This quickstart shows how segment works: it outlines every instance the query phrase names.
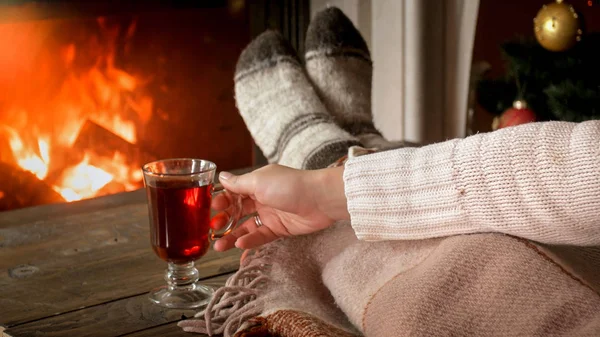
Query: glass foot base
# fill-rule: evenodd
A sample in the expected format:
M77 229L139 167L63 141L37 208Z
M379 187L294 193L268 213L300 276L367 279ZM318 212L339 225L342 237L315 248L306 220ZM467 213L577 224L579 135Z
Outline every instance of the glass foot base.
M170 290L166 285L152 290L149 294L149 299L154 303L167 308L186 309L196 309L207 305L213 295L215 290L213 287L196 283L185 287L179 287Z

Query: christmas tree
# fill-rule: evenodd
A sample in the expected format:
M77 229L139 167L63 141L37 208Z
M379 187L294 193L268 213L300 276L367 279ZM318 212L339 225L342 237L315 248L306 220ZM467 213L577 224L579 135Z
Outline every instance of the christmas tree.
M506 74L502 78L484 79L479 82L477 88L477 101L486 110L494 115L499 116L512 107L516 99L526 102L528 108L534 112L536 120L541 121L555 120L577 122L593 119L600 119L600 34L587 33L580 36L572 36L573 42L575 38L580 41L565 45L562 51L556 51L557 48L548 48L548 40L544 41L538 35L536 39L521 38L503 44L501 48L506 64ZM557 15L553 13L549 19L551 24L555 24ZM546 23L545 27L552 27Z

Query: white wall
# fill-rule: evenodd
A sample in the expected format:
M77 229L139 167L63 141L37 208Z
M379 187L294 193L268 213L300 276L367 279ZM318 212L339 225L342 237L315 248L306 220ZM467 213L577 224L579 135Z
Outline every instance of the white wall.
M468 89L472 50L479 0L311 0L311 14L313 14L329 5L340 7L361 32L370 47L374 63L373 92L373 112L376 126L391 140L404 140L423 143L430 143L466 135Z
M373 41L371 50L374 68L373 75L373 90L372 95L373 113L375 125L388 140L406 140L404 129L406 116L404 112L405 96L405 82L403 77L405 72L405 60L406 56L403 51L404 39L404 19L406 9L403 0L373 0L371 16L372 35L371 40ZM392 15L394 19L390 19Z

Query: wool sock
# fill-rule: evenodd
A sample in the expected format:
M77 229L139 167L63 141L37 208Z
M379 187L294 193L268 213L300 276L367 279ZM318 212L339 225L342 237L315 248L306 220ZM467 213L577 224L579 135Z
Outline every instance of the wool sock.
M276 31L266 31L250 43L242 53L236 66L235 83L235 96L238 109L256 143L270 163L275 163L301 169L315 169L325 167L346 154L349 147L360 144L357 139L337 126L311 85L293 47Z
M319 96L340 127L357 137L366 148L373 148L386 149L400 147L402 143L387 141L376 128L373 123L371 104L371 89L373 68L369 50L365 41L359 32L341 10L335 7L330 7L317 13L308 28L306 42L305 66L309 78L313 84Z

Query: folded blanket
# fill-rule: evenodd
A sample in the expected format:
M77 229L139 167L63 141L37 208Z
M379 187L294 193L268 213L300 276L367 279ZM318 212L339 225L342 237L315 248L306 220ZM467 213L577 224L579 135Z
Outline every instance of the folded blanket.
M328 337L395 336L600 336L600 247L585 247L561 245L545 245L506 234L494 233L469 234L422 240L398 240L373 242L358 240L349 222L343 221L324 231L305 236L280 239L243 255L240 268L216 294L205 310L192 319L178 323L185 331L232 336ZM371 153L377 150L351 147L347 157L355 157ZM343 165L345 157L331 165Z
M408 241L366 242L357 240L348 222L340 222L328 230L307 236L281 239L244 256L240 269L217 294L209 306L194 319L183 321L178 324L186 331L235 336L482 336L600 336L600 249L559 246L542 246L526 240L502 234L473 234L426 240Z

